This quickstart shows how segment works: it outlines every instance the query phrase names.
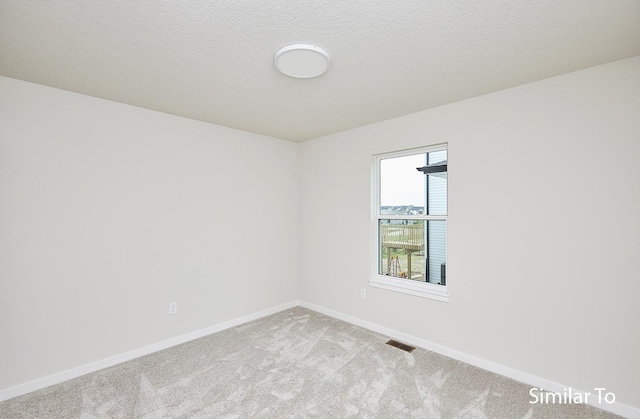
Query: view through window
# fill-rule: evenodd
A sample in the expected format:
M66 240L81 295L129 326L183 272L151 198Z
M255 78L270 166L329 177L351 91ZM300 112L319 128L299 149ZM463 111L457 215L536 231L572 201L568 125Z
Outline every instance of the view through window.
M447 173L447 148L441 147L377 156L377 181L378 189L376 206L377 238L377 272L380 277L396 278L442 286L446 286Z

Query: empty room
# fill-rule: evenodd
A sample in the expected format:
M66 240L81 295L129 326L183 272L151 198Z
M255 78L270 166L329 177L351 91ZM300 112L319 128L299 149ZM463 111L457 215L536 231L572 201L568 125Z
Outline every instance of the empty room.
M640 17L639 0L517 0L368 2L364 1L132 1L0 0L0 418L346 418L640 418Z

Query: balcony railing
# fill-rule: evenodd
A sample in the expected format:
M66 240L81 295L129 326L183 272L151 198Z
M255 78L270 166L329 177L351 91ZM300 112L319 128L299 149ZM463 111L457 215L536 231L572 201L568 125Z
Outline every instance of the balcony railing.
M407 225L391 224L381 224L380 227L381 245L384 247L398 249L403 249L413 251L419 251L424 250L425 240L424 227L424 223L420 223L418 224Z

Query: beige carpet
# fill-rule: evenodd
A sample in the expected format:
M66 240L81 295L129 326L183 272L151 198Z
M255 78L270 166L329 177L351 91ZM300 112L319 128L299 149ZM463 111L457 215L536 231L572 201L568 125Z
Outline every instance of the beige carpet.
M305 309L298 307L268 317L26 395L0 403L1 418L286 418L534 418L607 418L615 416L586 405L530 405L529 386L419 348L409 354L385 344L387 337Z

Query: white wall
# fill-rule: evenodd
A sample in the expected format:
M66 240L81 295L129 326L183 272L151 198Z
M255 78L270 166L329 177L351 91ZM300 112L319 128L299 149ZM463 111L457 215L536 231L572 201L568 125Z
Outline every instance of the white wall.
M297 299L298 144L287 142L14 80L0 77L0 390L285 303ZM168 316L168 303L178 301L178 315ZM286 254L289 260L276 264Z
M300 145L0 77L0 390L300 298L311 303L427 340L486 360L582 390L604 387L616 393L617 401L640 408L640 313L637 302L640 288L640 56L314 140ZM449 142L449 239L448 280L452 301L444 303L368 287L372 254L370 215L371 154L443 142ZM177 300L180 314L167 316L167 304ZM367 300L359 299L359 288L367 288ZM285 255L291 255L283 264L273 265Z
M300 149L301 300L405 333L506 367L584 391L603 386L616 394L619 403L640 407L640 182L640 57L625 60L561 76L302 143ZM441 143L449 143L449 233L447 275L451 298L447 304L367 286L372 264L371 209L371 154ZM367 288L367 300L359 299L359 288Z

